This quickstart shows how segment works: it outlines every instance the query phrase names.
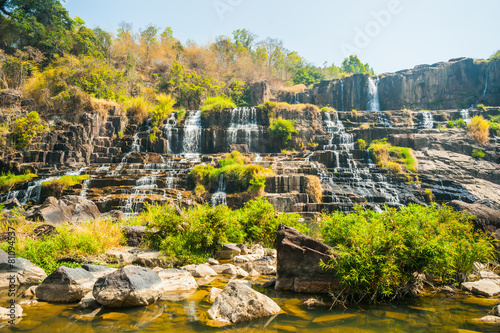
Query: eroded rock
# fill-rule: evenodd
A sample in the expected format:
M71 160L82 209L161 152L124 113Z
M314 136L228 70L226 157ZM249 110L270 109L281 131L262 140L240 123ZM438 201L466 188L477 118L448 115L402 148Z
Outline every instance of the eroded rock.
M478 281L472 282L465 282L461 284L462 288L466 290L475 294L490 297L496 296L500 294L500 286L491 280L487 280L483 279Z
M17 285L32 285L37 284L48 276L43 269L33 264L28 259L9 257L8 253L0 249L0 288L8 287L10 282L9 279L12 275L15 275L15 281L11 281Z
M162 286L161 290L163 293L182 292L190 291L198 289L198 285L193 277L188 271L179 269L165 269L158 272L158 274L162 281Z
M62 266L60 267L47 277L36 289L36 297L40 300L50 302L57 302L68 303L79 302L87 293L91 291L95 280L93 275L89 272L81 268L70 268Z

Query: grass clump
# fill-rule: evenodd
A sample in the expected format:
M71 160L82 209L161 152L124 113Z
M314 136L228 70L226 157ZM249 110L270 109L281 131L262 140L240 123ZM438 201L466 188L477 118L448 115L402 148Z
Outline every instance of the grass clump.
M480 144L486 144L489 139L489 130L490 126L488 121L487 121L481 116L476 116L471 119L471 122L467 126L467 134L471 139Z
M463 119L461 118L457 120L456 123L456 127L461 128L465 128L467 125Z
M204 114L208 112L220 112L226 109L231 109L236 108L236 105L231 98L223 96L217 96L213 97L208 97L205 101L201 107L202 114Z
M304 111L308 111L316 113L329 111L332 112L336 111L332 108L324 108L320 110L318 106L311 104L291 104L284 102L277 103L268 101L256 107L269 113L273 113L277 110L287 110Z
M494 256L494 248L489 237L482 233L476 232L470 217L461 212L456 212L446 206L438 207L425 207L411 204L400 209L387 208L385 212L377 213L357 206L353 214L345 215L339 212L323 216L321 234L326 243L334 247L334 255L330 261L322 264L325 269L331 269L338 278L344 289L334 293L335 300L341 302L366 300L372 302L380 300L401 298L410 293L415 285L417 274L429 274L440 278L443 283L456 283L464 280L473 267L474 262L485 262Z
M17 185L24 182L29 181L34 178L38 176L37 175L29 172L26 173L21 175L16 175L10 172L6 173L2 173L0 177L0 193L4 193L8 192L14 188Z
M235 193L249 191L263 191L265 187L265 181L268 176L273 174L272 170L264 168L262 165L255 165L249 164L249 160L240 153L235 151L225 157L220 162L220 167L216 168L210 165L206 165L202 164L197 166L188 174L188 178L192 183L195 190L200 184L209 191L215 191L218 187L218 183L222 173L226 184L226 193Z
M367 146L365 140L361 139L358 139L355 143L355 147L360 150L366 150Z
M387 142L387 138L384 139L372 141L368 149L377 165L380 167L388 169L397 175L403 176L410 180L413 179L418 171L418 163L410 148L393 146Z
M108 221L92 221L94 222L81 223L74 225L65 225L57 227L58 235L47 236L40 239L28 238L19 238L15 244L16 256L24 258L39 266L49 274L62 265L58 260L62 258L70 258L92 261L93 257L103 253L109 249L120 246L124 243L124 238L119 225ZM0 248L5 250L9 245L6 243L0 243Z
M485 153L480 149L473 149L471 155L473 158L478 159L483 159L485 157Z
M273 138L276 140L277 144L280 148L286 147L291 139L292 139L292 135L299 133L295 128L295 120L288 120L279 118L274 120L273 120L271 124L268 129Z
M314 203L321 203L323 198L323 191L322 187L321 182L318 176L308 175L306 179L305 186L305 193L308 194L310 200Z
M147 241L151 247L159 249L169 258L175 260L180 264L197 263L205 262L207 258L212 257L228 242L237 243L245 242L250 243L257 242L271 247L276 237L278 225L285 224L297 228L303 232L309 232L305 224L298 222L300 215L296 214L280 214L275 212L273 206L265 199L261 197L247 202L243 208L235 211L223 205L212 207L207 204L189 208L177 208L171 204L160 206L149 206L136 218L144 223L151 221L147 226Z
M74 186L81 183L85 180L89 179L89 175L65 175L57 179L51 181L47 181L42 183L41 197L45 198L49 196L59 197L62 196L64 190Z

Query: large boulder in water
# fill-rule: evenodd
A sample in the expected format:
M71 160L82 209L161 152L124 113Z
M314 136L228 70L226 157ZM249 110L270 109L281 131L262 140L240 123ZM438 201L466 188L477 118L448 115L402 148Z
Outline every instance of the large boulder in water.
M70 268L62 266L57 269L44 280L43 283L36 288L36 297L43 301L69 303L78 302L91 290L95 280L93 275L89 272L81 268Z
M68 195L60 198L59 200L54 197L47 198L44 203L26 216L29 219L38 219L44 222L52 224L60 224L66 222L81 222L100 219L101 215L95 203L80 196Z
M162 280L157 273L150 269L136 266L127 266L98 279L93 288L93 295L96 301L106 307L116 308L142 306L146 306L155 302L160 298L162 289Z
M330 271L323 270L320 266L320 261L327 262L332 258L332 248L299 232L295 229L284 225L279 225L276 242L277 252L277 273L275 289L280 290L290 290L302 293L327 293L340 287L338 280L334 278L334 274Z
M39 281L43 281L47 276L44 270L33 264L27 259L15 257L9 257L8 253L0 249L0 288L8 287L10 283L14 283L16 285L34 285L39 283ZM14 275L15 277L15 281L9 281L9 278Z
M208 311L208 315L219 325L225 325L248 321L279 314L281 310L279 306L270 298L256 291L239 281L231 281L226 286L223 291L218 294L213 305Z

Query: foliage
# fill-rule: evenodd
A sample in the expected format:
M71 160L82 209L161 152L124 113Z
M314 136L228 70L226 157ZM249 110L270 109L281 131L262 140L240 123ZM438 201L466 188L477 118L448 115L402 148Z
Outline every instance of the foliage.
M455 123L454 125L453 121L449 120L447 123L446 127L449 128L455 128Z
M447 206L437 207L424 207L411 204L400 209L386 208L386 212L378 213L357 206L353 214L345 215L340 212L323 216L322 236L326 243L334 247L334 255L329 262L322 264L324 268L331 269L338 278L344 290L333 295L341 301L368 299L373 302L382 299L400 298L409 293L415 282L417 273L432 275L442 279L443 283L462 281L472 269L474 261L486 261L492 258L494 249L488 236L475 231L470 217L463 213L454 211Z
M363 64L356 55L350 55L349 57L345 58L342 64L341 68L344 73L358 74L367 73L373 75L374 75L374 72L372 68L367 64Z
M476 116L471 119L471 122L467 126L467 134L471 139L480 144L486 144L489 139L489 123L481 116Z
M481 159L485 157L485 153L480 149L473 149L471 155L473 157L477 159Z
M461 118L457 120L456 123L456 127L461 128L465 128L467 125L463 119Z
M68 224L57 227L58 235L44 237L40 239L26 238L18 237L15 245L16 255L29 260L42 268L49 274L62 265L58 260L65 257L80 258L90 258L97 255L102 254L107 250L121 245L125 242L119 225L108 221L94 221L92 222L86 222L75 225ZM0 243L0 248L6 249L7 243ZM21 225L16 228L21 228Z
M306 179L305 188L305 193L308 194L310 200L314 203L321 203L323 198L323 191L322 187L321 182L318 176L308 175Z
M214 97L208 97L204 102L201 108L202 114L206 114L210 112L218 112L222 111L226 109L231 109L236 107L236 105L231 98L222 96L216 96Z
M140 124L144 122L149 116L153 109L153 107L147 99L142 96L138 97L131 98L125 101L125 109L128 116L136 120Z
M21 175L17 175L13 174L10 172L6 173L2 173L0 177L0 193L4 193L8 192L13 189L16 185L30 180L36 177L37 177L37 175L29 172L26 173Z
M234 80L229 86L229 97L238 107L251 106L251 91L249 86L243 81L238 80Z
M65 175L57 179L51 181L47 181L42 183L42 197L46 197L50 196L59 197L62 195L64 190L74 186L81 183L85 180L89 179L89 175Z
M47 129L39 115L37 111L32 111L24 117L21 117L15 120L14 120L11 131L17 149L18 148L25 148L29 146L35 136L46 131Z
M417 161L413 155L411 149L404 147L396 147L387 142L387 138L372 141L368 149L370 152L374 160L379 167L386 168L390 170L397 175L405 176L408 179L412 179L418 171L418 166Z
M297 70L292 80L293 80L294 84L303 84L307 86L321 81L325 79L325 77L323 73L318 69L312 66L307 66L301 68Z
M155 96L156 105L152 109L149 115L151 118L151 124L154 126L161 126L163 123L170 115L174 110L174 105L176 104L176 100L169 95L163 94L159 94Z
M291 139L292 139L292 135L299 133L295 128L295 120L288 120L279 118L274 120L273 120L269 128L270 133L276 141L279 147L286 147Z
M366 150L367 146L365 140L361 139L358 139L355 144L355 147L356 145L357 149L362 150Z
M484 112L486 110L484 104L478 104L476 107L477 109Z
M500 59L500 50L497 51L491 56L489 60L498 59Z

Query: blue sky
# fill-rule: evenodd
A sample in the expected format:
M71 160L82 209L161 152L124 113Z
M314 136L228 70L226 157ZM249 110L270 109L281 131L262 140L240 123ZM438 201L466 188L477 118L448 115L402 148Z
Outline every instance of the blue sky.
M65 5L72 17L81 17L91 29L98 26L109 32L115 33L121 21L132 23L135 31L152 24L162 29L169 25L173 28L174 36L184 43L189 38L202 45L212 41L218 35L229 35L236 29L245 28L255 33L262 39L269 37L282 39L287 49L296 51L315 65L320 66L326 61L339 65L346 54L356 52L363 62L369 62L377 74L411 68L420 64L429 64L458 57L487 58L500 48L500 1L496 0L343 0L311 0L307 1L289 0L187 0L179 1L163 0L66 0Z

